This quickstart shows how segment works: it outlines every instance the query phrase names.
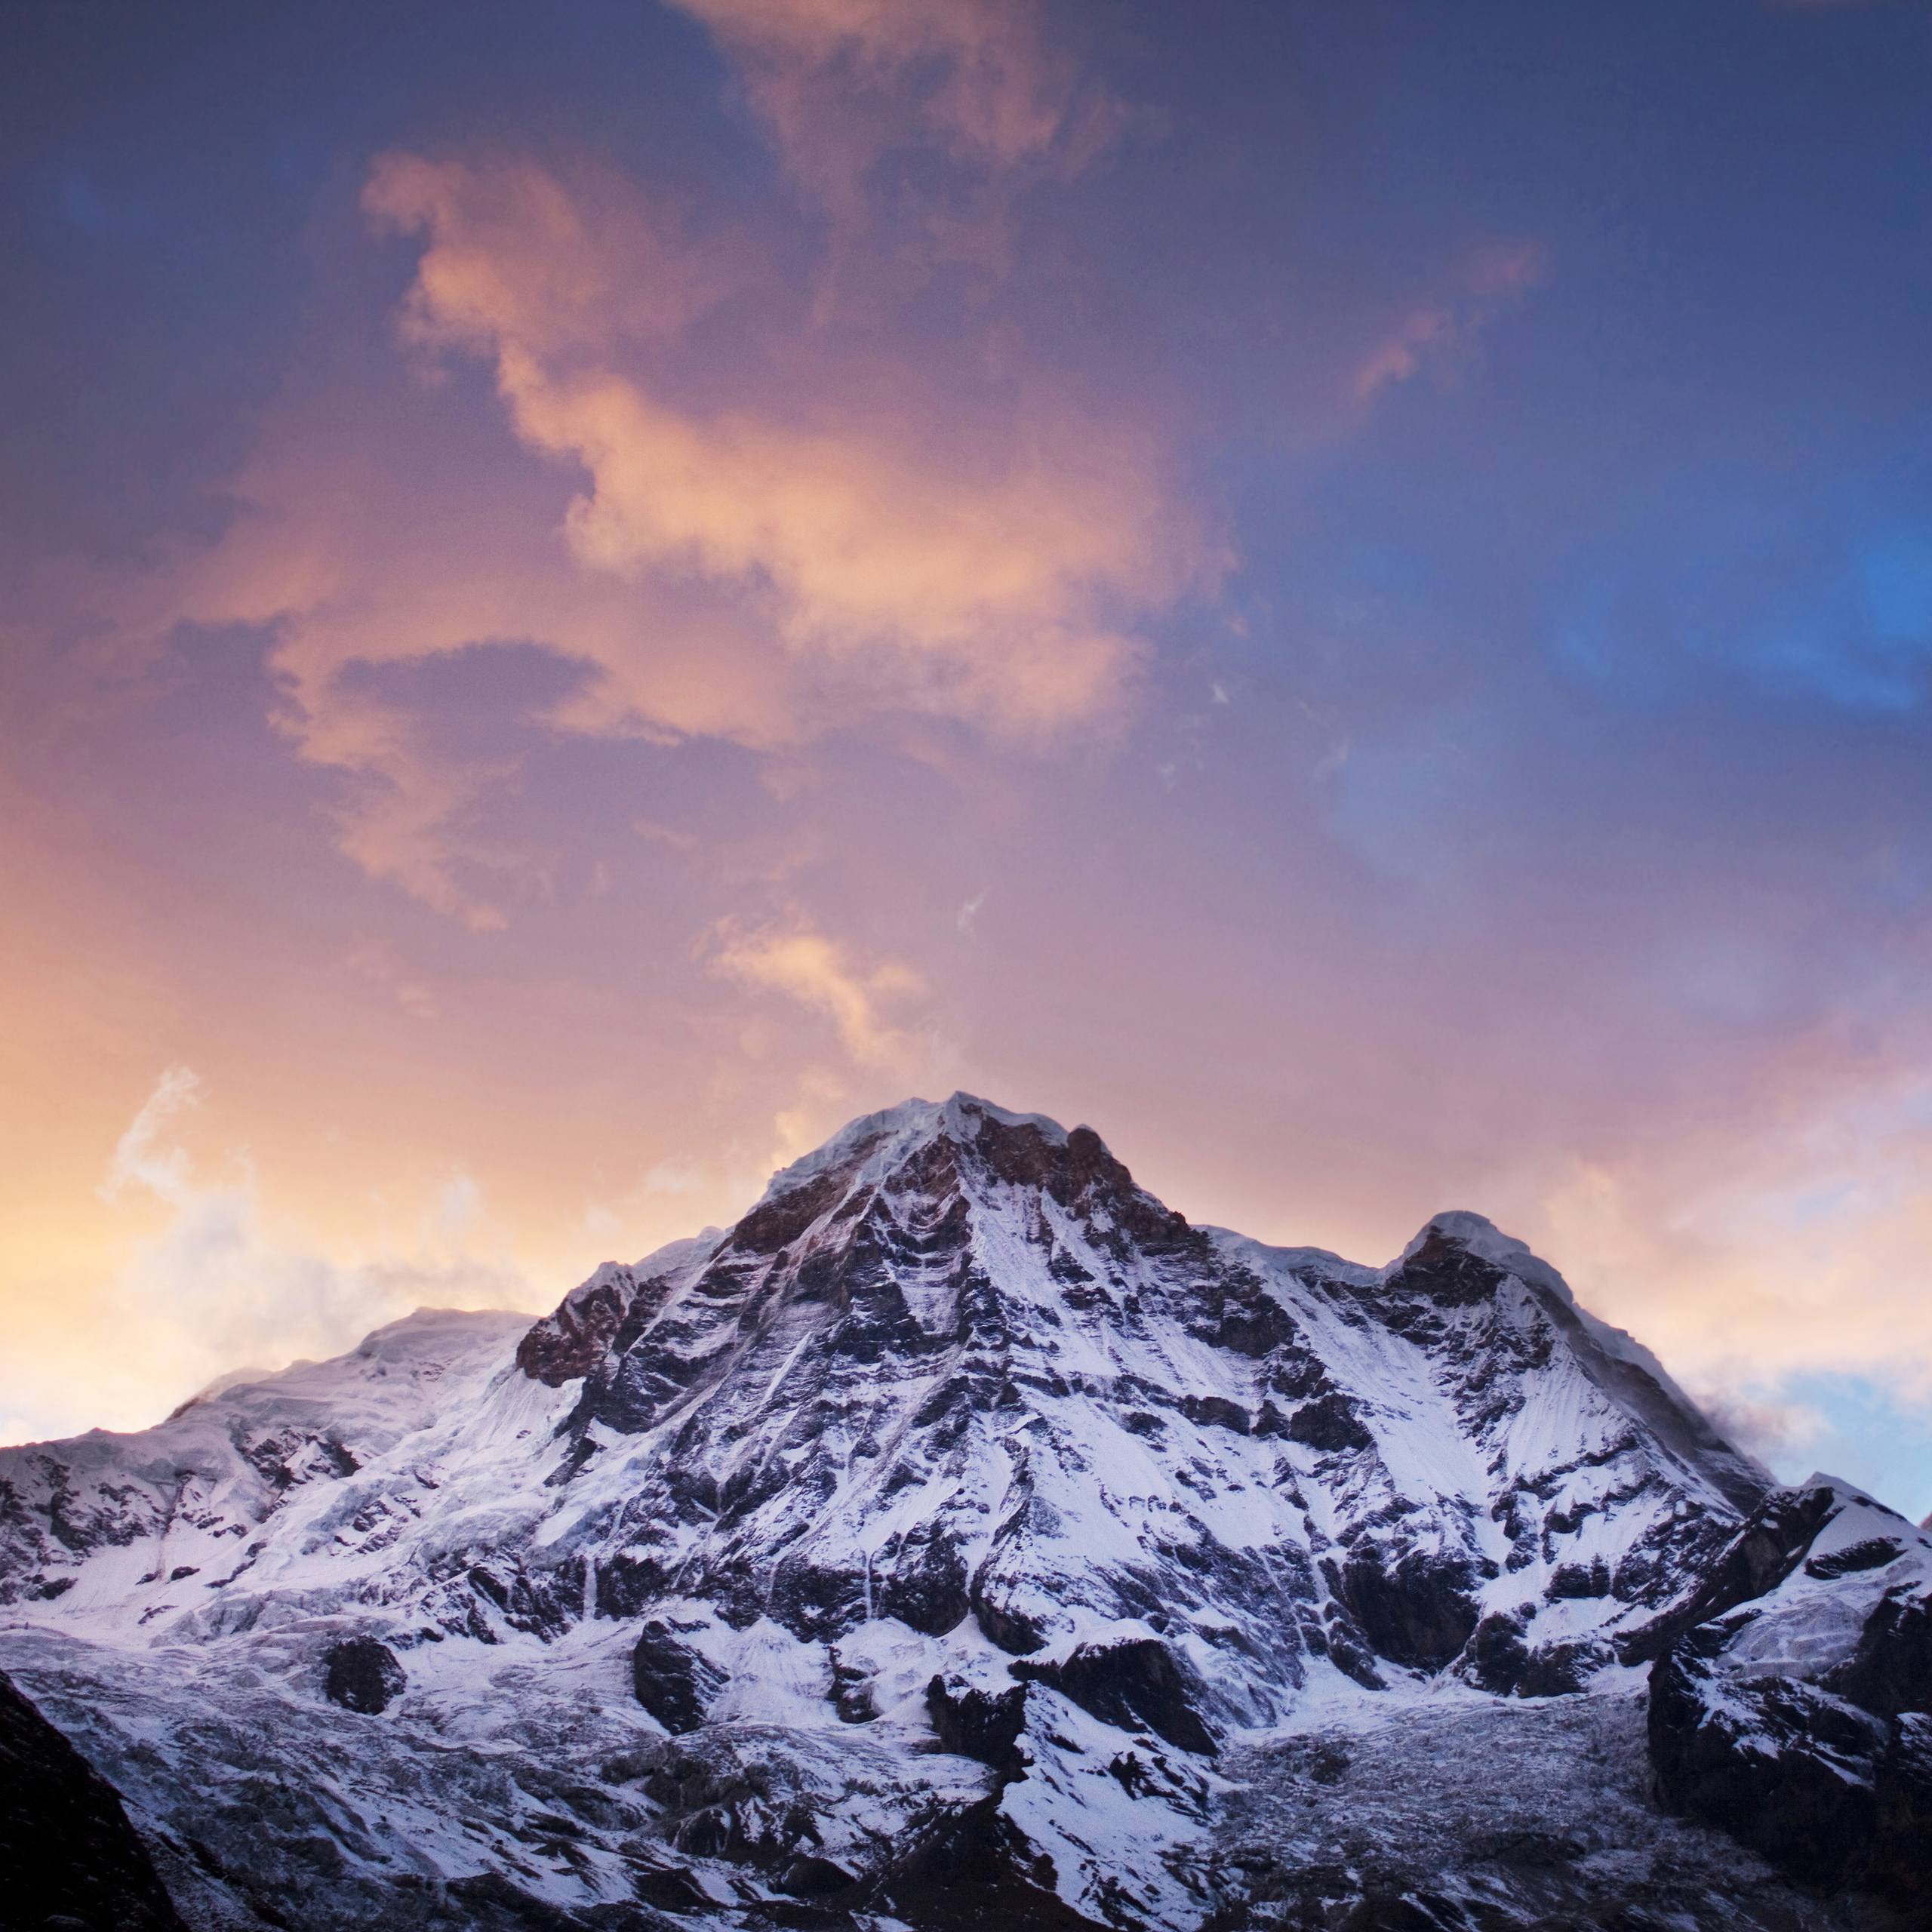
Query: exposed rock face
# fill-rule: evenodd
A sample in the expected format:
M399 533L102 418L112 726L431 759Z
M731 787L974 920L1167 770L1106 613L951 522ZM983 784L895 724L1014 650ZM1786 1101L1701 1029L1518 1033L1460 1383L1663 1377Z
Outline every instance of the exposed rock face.
M1678 1633L1651 1669L1648 1735L1662 1796L1672 1807L1719 1826L1804 1884L1826 1890L1869 1888L1913 1909L1932 1904L1932 1580L1924 1537L1867 1498L1825 1479L1770 1497L1663 1628ZM1685 1628L1688 1614L1709 1606L1717 1614Z
M1714 1822L1807 1882L1829 1890L1843 1886L1860 1863L1877 1829L1873 1783L1876 1761L1887 1741L1884 1726L1864 1711L1804 1682L1777 1675L1758 1681L1727 1681L1714 1664L1684 1647L1669 1654L1654 1667L1651 1681L1649 1737L1663 1793L1671 1806Z
M1060 1691L1088 1713L1119 1730L1151 1732L1182 1751L1211 1755L1219 1749L1214 1735L1198 1713L1203 1690L1196 1674L1179 1661L1168 1645L1156 1638L1129 1635L1106 1641L1078 1644L1062 1662L1039 1663L1025 1659L1012 1666L1013 1675L1023 1682L1040 1682Z
M77 1932L182 1932L182 1924L116 1792L0 1672L0 1922L25 1931L44 1927Z
M705 1721L711 1706L728 1680L725 1673L697 1651L681 1643L661 1618L647 1619L632 1654L632 1684L638 1702L669 1734L683 1734L698 1729Z
M1311 1844L1293 1872L1230 1860L1242 1794L1312 1817L1357 1775L1346 1742L1305 1758L1284 1737L1369 1737L1444 1700L1504 1740L1536 1734L1587 1792L1604 1737L1641 1755L1641 1668L1663 1672L1659 1767L1672 1803L1727 1829L1728 1758L1703 1712L1738 1671L1739 1618L1800 1588L1858 1610L1815 1697L1869 1719L1868 1850L1830 1882L1877 1885L1923 1825L1924 1626L1910 1587L1928 1543L1894 1518L1838 1536L1830 1506L1787 1495L1719 1439L1641 1348L1583 1314L1553 1272L1476 1216L1440 1215L1386 1269L1195 1227L1143 1192L1096 1135L960 1097L866 1118L781 1175L738 1225L596 1273L543 1321L438 1315L385 1330L350 1358L212 1395L149 1433L0 1452L0 1652L234 1909L303 1932L383 1927L657 1927L700 1912L725 1925L1149 1927L1460 1924L1487 1897L1485 1927L1621 1908L1598 1881L1638 1841L1706 1879L1660 1881L1641 1909L1698 1913L1729 1892L1774 1901L1709 1923L1811 1924L1748 1853L1630 1796L1618 1844L1568 1850L1503 1790L1458 1808L1454 1878L1425 1879L1397 1858ZM1764 1694L1802 1752L1826 1737L1805 1693Z
M1022 1775L1028 1758L1017 1746L1026 1727L1026 1686L1024 1680L995 1689L975 1684L956 1675L934 1676L928 1688L928 1707L936 1736L944 1749L981 1762L999 1774L1003 1783Z
M1797 1491L1776 1491L1766 1496L1686 1597L1655 1621L1626 1634L1618 1647L1625 1662L1642 1663L1659 1657L1684 1634L1777 1588L1804 1559L1821 1527L1842 1505L1829 1487L1814 1486Z
M407 1677L394 1652L377 1638L363 1637L348 1638L334 1645L327 1656L324 1688L330 1700L345 1709L368 1715L380 1715L406 1687Z

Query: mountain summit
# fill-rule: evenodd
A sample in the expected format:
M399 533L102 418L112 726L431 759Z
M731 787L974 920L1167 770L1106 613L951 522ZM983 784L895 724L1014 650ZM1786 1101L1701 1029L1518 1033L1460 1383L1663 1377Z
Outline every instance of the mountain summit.
M149 1432L0 1451L0 1663L120 1789L189 1924L298 1926L1417 1926L1906 1923L1932 1820L1932 1539L1829 1478L1789 1491L1720 1437L1644 1349L1581 1310L1558 1274L1476 1214L1438 1214L1384 1268L1195 1226L1143 1190L1097 1135L960 1094L864 1117L781 1174L737 1225L596 1272L546 1318L420 1314L337 1361L219 1389ZM1814 1909L1786 1878L1865 1903Z

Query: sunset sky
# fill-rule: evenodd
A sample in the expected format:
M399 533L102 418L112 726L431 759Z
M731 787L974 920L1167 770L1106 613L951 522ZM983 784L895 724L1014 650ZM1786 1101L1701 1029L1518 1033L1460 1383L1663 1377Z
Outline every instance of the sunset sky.
M959 1088L1096 1127L1147 1186L1194 1219L1383 1261L1435 1210L1473 1208L1531 1243L1789 1477L1831 1468L1918 1517L1932 1503L1932 25L1924 5L1551 0L558 0L557 5L23 2L1 28L0 601L0 1441L147 1423L220 1371L333 1352L423 1302L547 1308L593 1266L742 1213L770 1172L860 1111Z

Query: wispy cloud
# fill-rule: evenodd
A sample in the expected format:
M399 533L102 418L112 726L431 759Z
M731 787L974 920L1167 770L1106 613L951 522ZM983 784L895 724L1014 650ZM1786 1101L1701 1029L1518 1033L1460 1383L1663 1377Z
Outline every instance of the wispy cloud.
M621 736L663 745L706 737L765 750L934 717L1032 751L1114 726L1130 709L1149 651L1145 625L1215 568L1197 521L1176 498L1161 445L1128 416L1098 417L1020 386L948 402L946 385L879 385L875 355L818 341L812 380L764 381L751 365L693 402L664 358L703 355L691 328L734 283L729 249L687 237L635 183L596 166L392 154L375 164L364 198L369 221L418 250L398 327L426 371L444 357L486 361L517 443L543 461L478 468L436 417L460 400L432 386L408 398L423 432L399 460L392 409L323 383L269 413L261 450L232 485L235 513L220 540L132 578L107 599L101 623L137 654L180 627L252 629L269 637L281 721L303 760L337 775L337 844L363 871L478 931L500 927L537 862L491 821L519 780L532 734ZM490 686L492 653L541 653L560 675L488 743L469 743L402 685L432 663Z
M480 1189L472 1177L454 1175L426 1204L416 1244L405 1251L343 1258L271 1223L251 1163L236 1156L219 1177L201 1173L181 1135L189 1115L205 1103L205 1086L189 1067L168 1068L121 1136L100 1189L109 1200L131 1207L144 1196L167 1211L160 1230L139 1241L109 1297L120 1341L143 1357L144 1387L176 1386L180 1393L241 1364L268 1367L340 1352L372 1329L422 1306L516 1306L531 1302L531 1291L512 1262L478 1245L488 1234Z
M1823 1373L1865 1376L1918 1404L1932 1400L1932 1315L1922 1291L1924 1255L1932 1251L1932 1203L1923 1182L1932 1151L1932 1097L1921 1077L1878 1077L1820 1061L1766 1080L1751 1129L1729 1119L1570 1164L1544 1198L1540 1244L1571 1263L1574 1284L1587 1302L1644 1337L1695 1386L1758 1417L1759 1436L1801 1446L1810 1423L1805 1405L1784 1396L1786 1385Z
M712 971L744 987L780 994L830 1022L839 1042L854 1060L869 1070L897 1071L908 1068L922 1048L921 1037L895 1016L926 991L924 980L913 968L897 960L861 958L853 948L825 934L801 915L785 923L749 928L728 921L715 932L706 961Z
M864 198L867 171L887 153L915 145L934 149L963 165L994 174L1029 168L1077 170L1116 137L1131 116L1109 91L1086 78L1070 51L1050 39L1044 10L1030 0L673 0L704 24L741 69L751 100L792 171L840 215L856 215Z
M1405 312L1361 361L1352 379L1352 391L1358 403L1371 402L1381 392L1426 373L1450 375L1472 355L1484 329L1542 281L1547 269L1543 252L1532 243L1516 242L1481 249L1463 266L1448 294L1417 303Z
M191 1159L186 1149L168 1137L183 1115L201 1105L202 1084L192 1069L178 1064L166 1069L118 1142L99 1192L110 1203L134 1189L142 1189L177 1208L187 1201L193 1192Z
M701 247L678 233L651 196L617 171L579 156L568 164L488 155L460 159L392 152L374 162L364 190L364 207L377 222L401 232L432 233L435 244L421 256L401 319L406 337L431 346L458 344L487 351L507 340L543 355L607 350L616 343L669 341L713 304L737 278L718 243Z

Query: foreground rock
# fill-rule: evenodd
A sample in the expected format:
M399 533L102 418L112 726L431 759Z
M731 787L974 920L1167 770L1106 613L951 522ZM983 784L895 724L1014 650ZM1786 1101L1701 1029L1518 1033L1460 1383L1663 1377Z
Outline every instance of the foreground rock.
M29 1932L182 1932L182 1924L115 1792L0 1672L0 1923Z

